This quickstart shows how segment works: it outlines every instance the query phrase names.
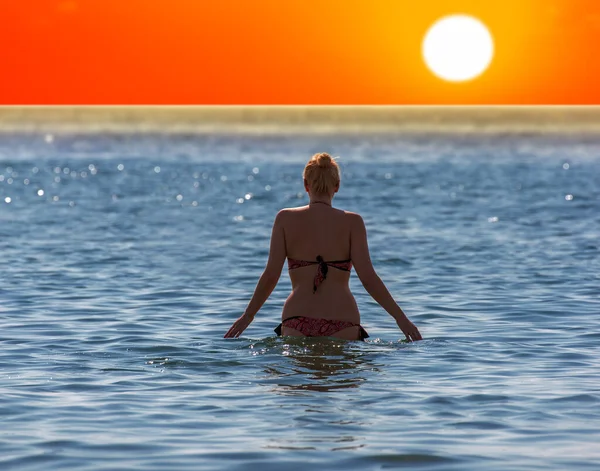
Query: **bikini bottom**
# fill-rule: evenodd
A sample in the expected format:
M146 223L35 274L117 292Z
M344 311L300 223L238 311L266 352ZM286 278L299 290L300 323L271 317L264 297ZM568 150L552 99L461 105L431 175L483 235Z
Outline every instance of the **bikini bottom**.
M286 319L274 329L278 336L282 336L282 327L285 326L297 330L305 335L310 337L331 336L339 331L349 327L356 326L360 326L360 341L370 336L363 327L358 324L344 321L319 318L315 318L300 316L295 316Z

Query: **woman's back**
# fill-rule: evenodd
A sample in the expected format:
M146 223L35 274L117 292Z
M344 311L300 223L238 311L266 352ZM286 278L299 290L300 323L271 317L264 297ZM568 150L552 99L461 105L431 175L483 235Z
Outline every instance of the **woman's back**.
M285 304L282 314L282 319L298 316L341 320L359 324L360 316L356 303L349 289L351 241L351 230L349 214L341 210L332 208L328 204L313 202L306 207L287 209L282 220L292 291ZM320 268L317 257L321 257L327 267ZM318 278L326 271L324 281ZM326 262L343 262L333 264Z
M344 260L350 258L350 227L347 213L341 210L333 208L325 204L313 203L306 206L286 210L286 216L283 222L286 244L286 250L288 258L314 261L317 255L321 255L327 260Z

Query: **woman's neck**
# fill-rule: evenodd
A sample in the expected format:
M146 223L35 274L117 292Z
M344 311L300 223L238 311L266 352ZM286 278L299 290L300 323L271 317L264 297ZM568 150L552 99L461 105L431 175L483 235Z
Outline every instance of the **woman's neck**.
M331 201L312 200L309 203L309 205L318 204L323 204L328 206L332 206L331 203Z
M309 194L309 203L310 205L315 204L324 204L330 206L332 206L332 202L333 196L332 196L328 194L322 194L314 195Z

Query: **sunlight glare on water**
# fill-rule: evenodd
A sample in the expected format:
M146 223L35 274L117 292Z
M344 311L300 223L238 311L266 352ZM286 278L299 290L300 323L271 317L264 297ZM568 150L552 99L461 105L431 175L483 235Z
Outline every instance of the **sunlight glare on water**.
M2 256L0 451L0 469L41 470L163 469L168 470L317 469L530 470L595 470L600 460L600 347L599 205L600 141L593 138L489 136L239 136L59 134L0 135L0 245ZM291 285L285 272L270 299L240 340L221 338L246 306L266 261L272 221L278 209L307 203L300 176L305 162L317 150L339 155L343 181L333 205L364 215L373 262L381 278L424 335L423 342L408 345L392 319L372 301L353 272L351 282L369 338L365 343L322 339L277 338L273 332Z

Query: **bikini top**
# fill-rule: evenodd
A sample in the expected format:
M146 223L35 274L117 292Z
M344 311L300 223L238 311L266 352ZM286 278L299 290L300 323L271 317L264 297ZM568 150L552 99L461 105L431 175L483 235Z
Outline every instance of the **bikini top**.
M313 290L313 294L316 292L318 285L322 283L326 278L328 270L328 267L330 267L345 271L351 271L352 265L352 260L332 261L325 262L319 254L315 261L308 261L292 259L288 257L288 269L290 270L308 266L311 265L318 265L317 272L314 279Z

